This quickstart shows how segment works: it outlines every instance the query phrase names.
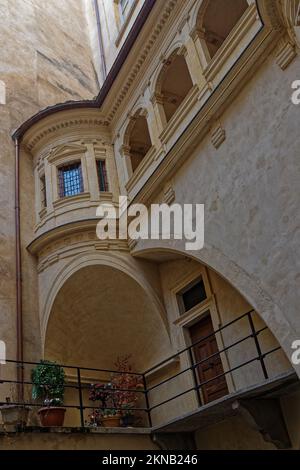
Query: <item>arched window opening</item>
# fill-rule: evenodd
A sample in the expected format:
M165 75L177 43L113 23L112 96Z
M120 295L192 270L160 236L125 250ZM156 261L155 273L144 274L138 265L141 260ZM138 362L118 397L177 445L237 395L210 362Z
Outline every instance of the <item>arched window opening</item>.
M247 0L210 0L207 5L206 9L199 12L198 25L203 32L206 45L210 58L213 58L216 53L220 48L232 30L249 6Z
M169 121L186 97L193 86L193 84L185 59L182 55L175 54L165 65L162 78L160 91L164 109L166 120Z
M132 170L134 172L148 152L152 145L151 138L149 132L147 120L145 116L139 115L134 117L131 124L131 129L129 135L129 142L130 155Z

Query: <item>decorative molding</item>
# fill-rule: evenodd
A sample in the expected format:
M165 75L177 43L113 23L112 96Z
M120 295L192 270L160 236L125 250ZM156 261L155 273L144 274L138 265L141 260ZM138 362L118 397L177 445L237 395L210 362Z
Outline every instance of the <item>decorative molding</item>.
M172 186L170 182L168 182L165 186L163 192L164 193L162 202L169 205L173 203L175 199L175 191Z
M222 86L215 86L213 92L209 94L206 99L201 100L201 109L195 115L178 139L175 146L166 154L160 164L143 185L139 192L131 195L132 203L141 202L145 204L150 203L152 197L163 185L167 181L171 179L178 166L184 162L188 157L197 144L205 137L211 128L211 123L218 119L229 104L232 103L234 93L248 82L250 76L260 67L262 59L272 50L280 38L280 33L266 28L262 28L222 80Z
M48 156L48 160L51 164L52 163L62 158L69 157L67 156L82 154L86 152L87 148L85 145L80 145L73 143L68 143L66 144L62 144L55 147L51 150Z
M187 49L185 45L182 45L177 51L177 55L179 56L183 55L181 56L186 56L187 54Z
M189 34L191 38L192 38L194 42L199 38L201 38L203 39L205 35L205 33L204 29L197 26L197 25L193 28L192 28Z
M124 156L128 156L129 155L130 157L130 146L128 145L122 144L119 149L119 153L124 157Z
M100 191L99 194L100 200L100 204L103 201L112 201L113 197L113 193L108 191Z
M97 238L96 231L92 232L89 230L82 232L78 232L68 236L62 234L61 238L54 241L50 241L38 253L39 262L38 265L38 273L42 272L50 266L59 261L68 257L72 257L87 250L104 251L129 251L127 240L101 240Z
M107 118L108 122L112 121L118 109L130 90L137 75L148 56L150 52L158 40L161 34L163 28L167 22L178 0L169 0L166 4L157 20L153 33L149 35L149 38L134 64L131 68L131 70L125 83L122 87L120 92L117 97Z
M83 192L72 196L68 196L62 197L54 201L53 202L53 207L56 208L60 207L67 204L75 204L79 202L85 201L90 199L90 197L91 197L89 192Z
M281 3L282 11L282 15L286 29L287 34L289 38L289 42L291 43L291 46L295 48L295 56L297 51L299 51L300 47L300 0L282 0Z
M177 31L180 35L185 26L188 22L190 19L190 14L188 14L184 16L182 20L178 26Z
M276 62L279 67L284 71L297 55L295 45L294 45L289 41L285 41L284 45L282 46L276 56Z
M42 219L46 216L47 212L47 208L45 207L43 207L39 212L38 214L40 219Z
M129 250L131 250L137 245L137 241L139 240L133 240L135 239L128 238L128 244Z
M275 31L280 32L283 28L283 24L282 17L279 10L281 2L272 0L256 0L262 17L264 22L266 26L270 27Z
M37 133L34 133L32 137L26 142L25 147L27 151L32 152L37 144L44 138L58 131L75 128L77 127L81 129L88 129L92 127L108 127L108 122L102 119L98 118L94 118L74 118L66 119L61 121L57 121L46 126L42 128L42 130ZM57 120L57 113L56 115L55 115Z
M216 127L212 130L211 137L211 141L215 148L218 149L225 140L226 138L226 132L222 127L220 123L218 123Z

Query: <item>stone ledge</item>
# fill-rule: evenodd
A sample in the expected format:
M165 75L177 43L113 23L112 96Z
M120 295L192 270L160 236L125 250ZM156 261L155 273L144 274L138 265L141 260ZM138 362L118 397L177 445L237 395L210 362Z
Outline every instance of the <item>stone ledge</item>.
M179 433L189 433L218 423L236 414L236 410L232 406L236 400L259 398L277 398L288 393L295 387L298 389L300 385L299 379L293 369L286 372L244 389L239 390L200 407L191 412L186 413L162 425L154 426L151 433L170 433L174 432Z
M0 435L8 435L20 433L39 433L46 434L44 433L71 434L98 434L135 435L151 435L151 429L142 427L123 427L125 428L120 427L116 428L108 427L97 427L99 428L87 427L84 428L80 427L51 427L31 426L27 426L21 429L16 429L12 431L5 431L2 424L0 427Z

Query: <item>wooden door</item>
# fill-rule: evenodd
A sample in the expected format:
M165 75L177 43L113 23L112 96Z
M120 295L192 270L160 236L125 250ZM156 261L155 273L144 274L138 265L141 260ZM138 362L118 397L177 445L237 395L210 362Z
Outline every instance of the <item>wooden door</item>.
M202 341L193 347L193 354L195 362L197 363L218 352L218 348L216 338L214 334L212 334L214 331L210 315L209 315L189 328L190 335L192 344L198 341L202 338L206 338ZM223 373L224 372L220 355L219 353L212 358L198 365L196 369L199 382L199 384L207 381ZM229 393L225 376L222 376L208 383L200 388L205 403L211 402ZM207 338L208 335L212 335Z

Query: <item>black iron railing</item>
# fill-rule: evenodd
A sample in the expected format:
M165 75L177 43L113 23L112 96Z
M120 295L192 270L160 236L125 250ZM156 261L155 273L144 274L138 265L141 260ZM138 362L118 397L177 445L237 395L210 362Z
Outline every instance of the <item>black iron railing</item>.
M263 353L259 337L268 329L267 325L256 330L253 318L254 311L252 310L223 325L212 333L170 356L144 372L122 372L114 370L61 365L66 370L75 371L75 383L71 384L66 381L65 388L77 391L77 404L63 404L64 408L79 410L80 426L84 428L87 424L85 418L85 410L105 410L100 406L94 406L85 402L84 397L84 392L90 389L90 384L82 382L83 373L126 374L138 377L143 386L135 389L113 388L111 393L129 392L139 394L142 406L130 407L131 412L143 414L147 417L148 425L152 428L152 414L153 410L163 406L190 393L194 392L199 406L204 405L201 391L210 384L251 364L258 363L264 379L269 378L265 359L272 354L281 349L279 345ZM255 354L246 360L229 368L207 380L201 382L198 372L200 366L232 350L248 340L253 340ZM211 337L220 334L226 329L246 319L249 329L249 333L203 359L196 361L194 355L194 348ZM169 384L177 378L189 373L192 380L193 386L172 395L165 399L151 405L150 401L151 395L161 387ZM152 374L158 371L171 361L175 359L180 359L184 354L190 364L167 378L153 385L150 384ZM21 383L15 380L2 378L2 373L6 365L1 366L0 384L18 384L24 387L33 385L32 380L25 380ZM34 367L40 363L34 362L25 362L20 363L14 360L7 360L6 364L17 364L24 369L29 366ZM43 404L32 401L26 401L26 405L40 408ZM109 408L122 413L124 408L115 406ZM21 406L25 403L10 400L10 404ZM0 406L8 403L1 401ZM94 382L99 380L95 375ZM161 395L157 393L156 398Z

